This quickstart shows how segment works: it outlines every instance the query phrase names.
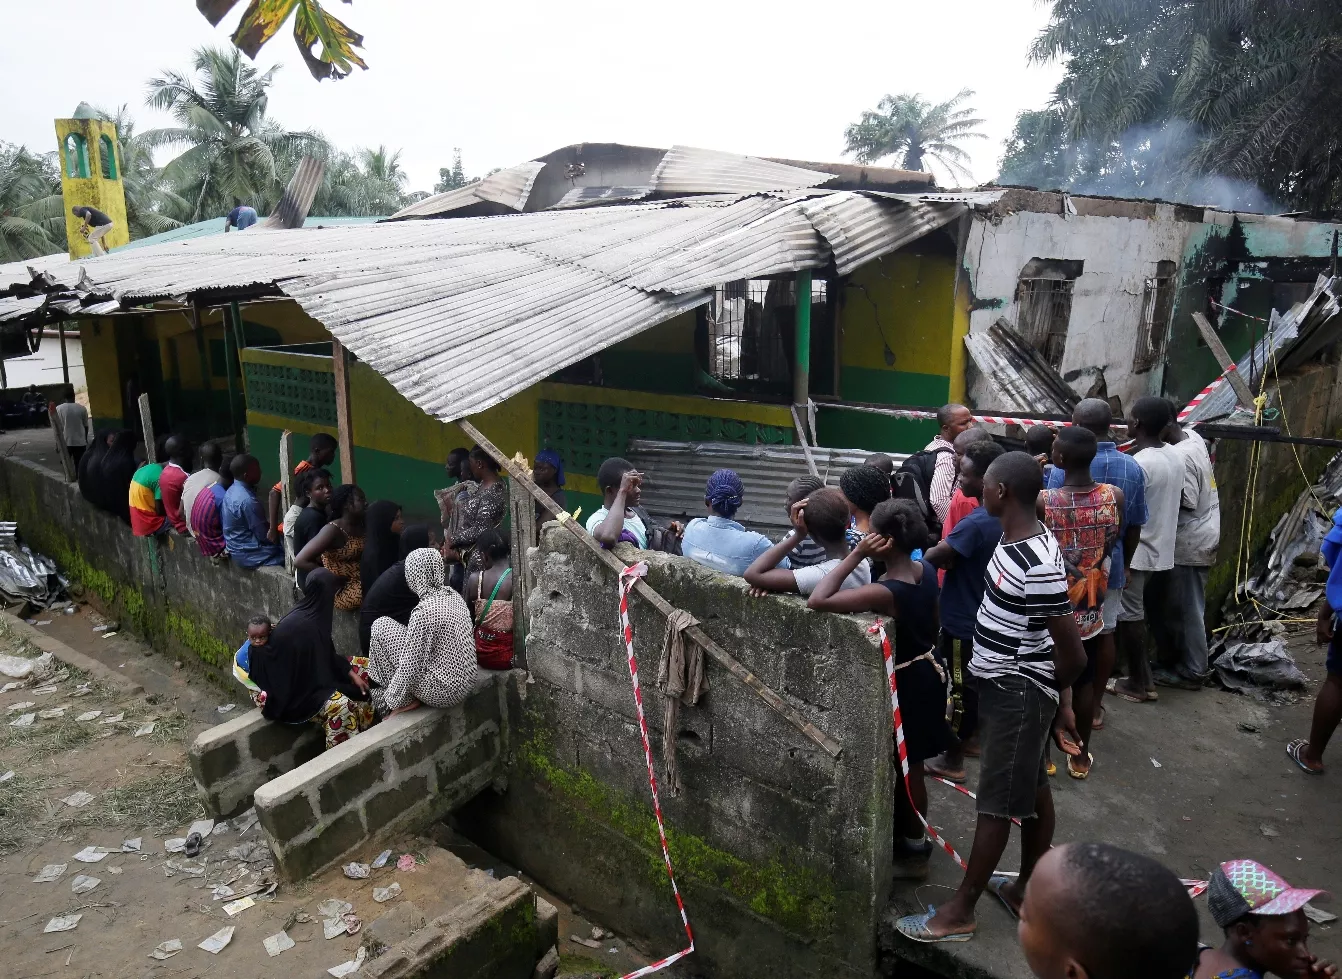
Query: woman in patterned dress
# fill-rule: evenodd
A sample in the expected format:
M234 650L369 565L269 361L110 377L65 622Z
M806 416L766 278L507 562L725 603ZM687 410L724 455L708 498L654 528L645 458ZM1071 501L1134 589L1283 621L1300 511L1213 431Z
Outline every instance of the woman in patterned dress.
M413 550L404 561L405 581L420 599L406 627L386 615L376 620L371 630L369 674L378 686L372 694L379 715L399 713L422 705L447 708L463 701L473 687L477 673L472 620L462 596L446 585L446 572L441 554L430 547Z
M368 660L359 656L349 661L336 653L331 634L334 602L339 583L326 569L315 569L306 578L303 597L270 631L267 620L257 617L249 627L249 640L235 657L234 674L247 688L266 719L285 724L316 723L323 728L328 749L373 724L373 710L369 698Z
M469 573L480 571L485 563L475 546L483 530L500 527L508 509L508 489L500 474L500 465L486 452L477 445L471 451L468 457L469 480L463 482L464 488L456 498L455 511L450 532L452 549Z
M343 484L332 492L328 508L331 519L295 557L295 564L300 571L307 573L318 567L324 567L342 581L335 599L335 607L348 611L359 610L362 601L361 560L365 539L365 520L366 498L362 490L354 484Z

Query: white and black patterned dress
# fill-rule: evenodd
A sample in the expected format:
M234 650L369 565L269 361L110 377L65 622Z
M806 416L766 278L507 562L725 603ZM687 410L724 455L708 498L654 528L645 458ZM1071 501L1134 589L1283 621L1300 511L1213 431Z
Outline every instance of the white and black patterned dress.
M405 626L387 616L378 618L371 628L369 673L378 684L372 695L379 715L405 705L412 697L428 707L450 707L463 701L472 689L477 671L471 615L461 595L446 585L444 563L437 549L423 548L411 552L405 559L405 581L420 599Z

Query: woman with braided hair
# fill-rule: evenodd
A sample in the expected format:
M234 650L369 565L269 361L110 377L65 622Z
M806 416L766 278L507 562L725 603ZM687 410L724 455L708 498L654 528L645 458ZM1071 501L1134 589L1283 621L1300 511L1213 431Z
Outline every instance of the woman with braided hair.
M707 481L705 492L705 505L710 515L690 521L685 530L681 545L683 555L705 566L740 578L756 559L774 545L762 534L749 530L733 519L743 502L744 488L738 473L728 469L719 469ZM784 557L777 567L789 568L788 559Z

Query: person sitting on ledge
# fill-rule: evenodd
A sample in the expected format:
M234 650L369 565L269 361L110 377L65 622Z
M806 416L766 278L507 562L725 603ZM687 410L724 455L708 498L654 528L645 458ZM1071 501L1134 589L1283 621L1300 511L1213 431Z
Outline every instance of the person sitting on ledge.
M686 527L682 543L682 554L700 564L732 576L741 576L761 555L770 551L773 545L765 535L747 529L733 518L743 503L744 487L737 473L729 469L719 469L712 474L706 484L704 502L710 516L692 519ZM783 567L790 567L785 553L775 565Z
M256 487L261 479L261 466L254 456L247 454L238 454L233 459L230 466L234 481L225 494L221 518L223 533L231 560L240 567L250 569L284 564L283 547L269 542L269 529L266 524L262 506L256 495Z
M629 461L619 457L612 457L604 461L598 469L597 480L604 497L603 506L590 515L585 524L587 531L605 548L610 549L620 542L630 543L640 549L660 550L679 554L683 529L678 522L671 522L667 531L655 526L646 511L640 506L643 476Z
M744 577L757 595L769 592L797 593L809 597L823 578L850 554L845 534L849 519L848 502L840 491L832 488L820 488L793 504L790 513L793 529L789 534L758 557L745 572ZM810 566L795 568L779 567L780 559L791 552L805 539L812 539L823 548L824 560ZM855 566L841 586L845 589L860 587L870 582L870 562L862 561Z

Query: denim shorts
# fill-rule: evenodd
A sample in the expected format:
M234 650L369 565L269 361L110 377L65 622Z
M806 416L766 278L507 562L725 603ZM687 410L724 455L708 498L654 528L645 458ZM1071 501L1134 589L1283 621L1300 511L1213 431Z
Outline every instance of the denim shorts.
M977 791L977 813L994 817L1025 819L1035 816L1037 790L1048 785L1045 751L1058 703L1037 685L1020 674L1008 674L1000 677L977 677L979 724L981 751L979 781Z

